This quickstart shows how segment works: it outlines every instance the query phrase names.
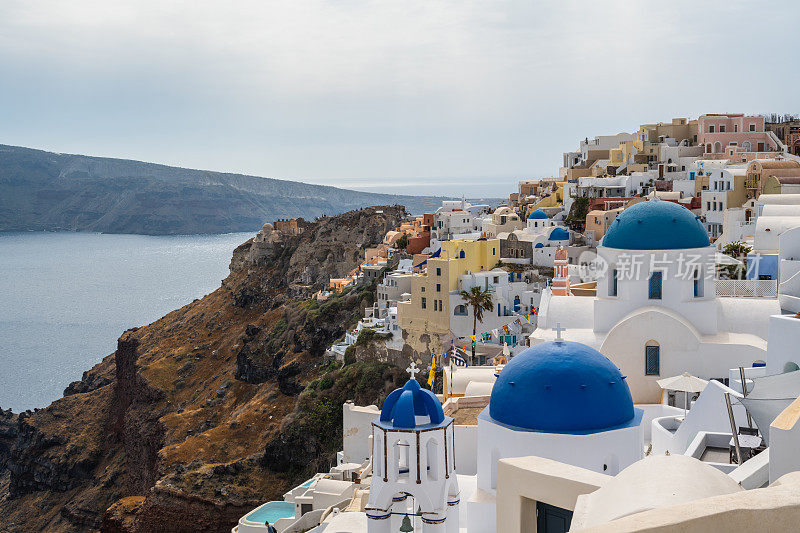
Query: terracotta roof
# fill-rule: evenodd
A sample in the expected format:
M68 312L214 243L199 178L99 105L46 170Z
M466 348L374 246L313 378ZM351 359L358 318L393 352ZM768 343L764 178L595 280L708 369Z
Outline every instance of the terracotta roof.
M753 162L761 165L762 169L779 169L796 168L800 168L800 164L796 161L792 160L756 160Z
M776 178L780 184L800 184L800 176L772 176Z

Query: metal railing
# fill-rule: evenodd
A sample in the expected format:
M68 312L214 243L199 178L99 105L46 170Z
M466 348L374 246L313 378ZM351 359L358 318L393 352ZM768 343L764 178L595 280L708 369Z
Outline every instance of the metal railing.
M748 280L715 279L716 297L744 297L767 298L777 298L777 280L756 280L752 279Z

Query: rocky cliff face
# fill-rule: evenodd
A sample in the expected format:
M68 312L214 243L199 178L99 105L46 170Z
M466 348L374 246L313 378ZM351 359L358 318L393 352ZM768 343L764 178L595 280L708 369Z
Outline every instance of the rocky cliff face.
M144 327L127 331L119 338L118 349L65 390L65 396L45 409L20 415L0 411L0 513L3 531L116 531L129 533L151 531L229 531L239 516L263 501L276 499L314 469L328 466L341 442L341 404L347 399L376 403L402 379L397 368L381 362L324 365L321 356L327 346L352 325L374 297L372 287L353 289L320 305L307 297L331 276L341 277L360 263L364 248L379 243L385 231L396 225L403 215L402 207L367 208L308 224L300 235L282 236L267 245L250 240L235 251L230 275L218 290Z

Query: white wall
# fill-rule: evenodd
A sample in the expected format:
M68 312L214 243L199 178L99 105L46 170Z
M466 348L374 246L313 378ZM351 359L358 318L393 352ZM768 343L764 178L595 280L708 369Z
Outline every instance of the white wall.
M484 411L478 418L478 488L494 493L493 478L496 484L496 464L499 459L513 457L523 457L533 455L585 468L597 472L613 475L643 457L643 429L641 424L625 428L583 435L577 434L563 434L518 430L514 430L500 425L488 419L488 412ZM604 464L607 468L604 472Z
M800 470L800 456L797 451L800 447L800 424L797 420L800 407L800 400L796 400L773 421L769 430L770 442L770 451L769 481L773 482L783 475L790 472Z
M380 410L374 405L365 407L357 406L351 403L343 403L343 462L362 463L370 457L370 446L369 439L372 429L371 422L380 416Z
M766 359L767 365L767 375L783 373L788 362L800 365L800 351L798 351L798 341L800 337L800 320L794 318L790 315L776 315L770 317L769 328L769 340Z
M598 297L595 302L595 318L594 331L607 332L623 318L634 310L649 306L666 307L674 310L686 318L701 334L717 334L717 315L715 303L715 289L713 276L706 275L714 261L715 248L711 247L681 250L655 251L640 251L618 250L600 246L597 253L610 267L598 281ZM662 300L649 300L649 278L652 270L663 270ZM692 266L702 266L703 296L695 299L692 275L684 275L688 268ZM618 292L616 297L609 295L609 277L615 265L621 270L617 284Z
M461 475L475 475L477 472L477 460L478 430L477 426L454 425L456 462L456 472Z

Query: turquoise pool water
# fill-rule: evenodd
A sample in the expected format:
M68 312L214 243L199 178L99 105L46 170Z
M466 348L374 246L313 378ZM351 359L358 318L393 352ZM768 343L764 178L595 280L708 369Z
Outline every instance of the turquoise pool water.
M291 518L295 516L295 508L294 503L282 501L270 501L245 516L246 521L263 524L266 520L272 524L282 518Z
M303 487L309 487L314 481L314 479L312 479L306 482L301 485Z

